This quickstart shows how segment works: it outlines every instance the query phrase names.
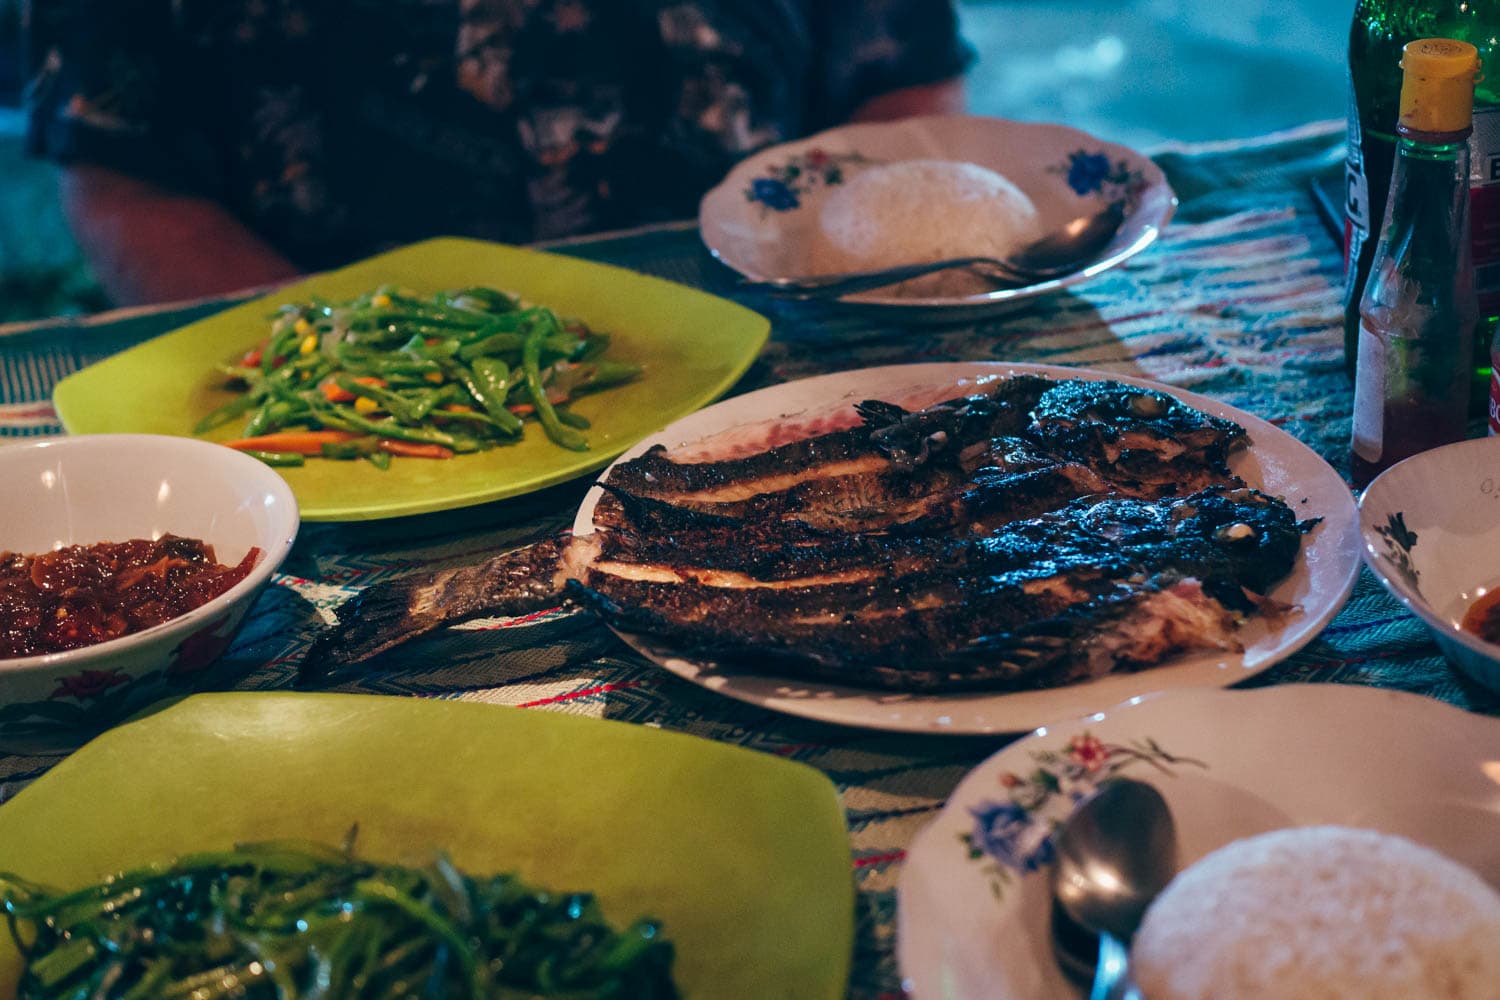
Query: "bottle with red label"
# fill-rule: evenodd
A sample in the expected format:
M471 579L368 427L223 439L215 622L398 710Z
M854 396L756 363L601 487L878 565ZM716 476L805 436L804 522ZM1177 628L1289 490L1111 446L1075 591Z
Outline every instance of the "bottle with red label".
M1491 344L1491 357L1492 367L1490 387L1488 398L1488 435L1493 436L1500 434L1500 364L1496 364L1500 353L1500 329L1497 330Z
M1354 372L1360 324L1359 307L1382 226L1396 147L1401 75L1399 64L1403 45L1418 38L1443 37L1467 41L1476 47L1482 66L1475 92L1470 150L1470 236L1480 314L1484 321L1475 339L1470 412L1480 413L1491 392L1491 333L1500 329L1500 0L1357 0L1352 20L1349 43L1350 98L1348 124L1345 224L1345 304L1344 339L1346 366Z

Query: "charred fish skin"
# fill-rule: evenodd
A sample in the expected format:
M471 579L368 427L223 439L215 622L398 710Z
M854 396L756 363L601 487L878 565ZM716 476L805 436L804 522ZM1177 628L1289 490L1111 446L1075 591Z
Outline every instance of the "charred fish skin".
M1221 482L1242 485L1227 469L1227 453L1246 438L1238 424L1200 412L1163 393L1111 381L1057 380L1027 375L1005 380L986 394L957 398L914 413L880 400L857 404L864 426L775 448L754 457L718 462L678 463L657 449L614 468L607 484L622 493L661 500L682 508L749 522L781 519L824 531L863 532L889 530L911 535L933 532L983 532L1010 519L1033 515L1084 495L1110 493L1149 498L1192 492Z
M1031 413L1032 422L1025 435L1054 456L1086 463L1109 479L1162 488L1167 492L1191 492L1217 482L1234 481L1226 464L1230 452L1247 441L1247 433L1237 423L1199 411L1162 392L1113 381L1063 380L1045 393Z
M1164 655L1195 648L1232 648L1234 619L1224 607L1206 596L1196 584L1170 574L1129 585L1119 584L1081 604L1035 618L1012 629L988 630L972 636L981 611L952 606L926 613L905 610L871 621L856 616L824 626L804 621L772 627L769 617L740 630L675 616L668 603L633 602L570 580L568 595L620 631L663 642L673 655L711 663L728 670L749 669L802 677L857 687L919 693L1025 690L1059 684L1119 668L1154 663ZM1198 599L1183 601L1192 614L1164 616L1153 602L1185 585ZM1115 636L1121 624L1137 617L1136 632L1145 638L1098 657L1092 651ZM1185 617L1194 623L1186 628L1178 623Z
M1140 433L1161 442L1170 442L1185 450L1226 453L1229 448L1245 439L1247 433L1235 422L1202 412L1163 392L1110 380L1068 380L1058 381L1042 395L1031 412L1033 432L1043 440L1080 432L1093 439L1114 440Z
M866 400L856 405L873 446L888 458L896 469L909 472L928 463L934 455L959 456L968 446L981 441L1016 434L1024 427L1027 415L1048 390L1050 381L1035 375L1013 376L993 386L988 392L959 398L912 412L879 400Z
M681 574L700 576L704 573L736 574L767 584L816 576L885 573L887 580L903 566L944 566L961 557L953 540L944 538L905 539L891 534L858 534L806 535L801 542L788 541L763 525L747 529L685 538L675 535L640 534L618 530L599 533L600 558L616 562L668 566Z
M299 680L304 683L380 653L438 628L489 615L520 615L554 606L563 599L565 548L575 547L571 538L560 536L493 557L479 564L402 577L365 588L338 609L338 625L316 639L299 668Z
M845 475L809 478L783 490L755 494L741 500L717 501L681 496L666 499L680 507L725 517L758 522L784 520L845 531L873 530L901 520L936 495L962 485L964 478L958 470L932 464L905 474L889 466Z
M687 655L740 663L770 656L798 673L860 686L891 686L915 691L1032 686L1150 662L1185 648L1233 648L1233 628L1254 605L1245 592L1261 593L1292 569L1306 529L1280 500L1251 490L1220 486L1188 497L1154 501L1125 498L1079 501L977 540L868 538L810 540L801 558L806 578L779 571L771 549L763 567L743 558L735 575L700 572L671 550L622 536L606 545L607 563L594 563L568 592L620 630L662 638Z
M1030 409L1053 382L1034 376L1022 376L997 383L990 392L961 397L915 411L871 399L855 405L863 423L854 427L778 446L753 456L719 461L676 462L663 446L654 446L641 455L612 468L608 481L637 495L662 498L701 494L712 494L738 487L756 492L754 485L761 480L797 475L808 470L829 469L853 473L885 470L909 471L933 461L955 462L966 446L991 438L1019 432L1026 424Z

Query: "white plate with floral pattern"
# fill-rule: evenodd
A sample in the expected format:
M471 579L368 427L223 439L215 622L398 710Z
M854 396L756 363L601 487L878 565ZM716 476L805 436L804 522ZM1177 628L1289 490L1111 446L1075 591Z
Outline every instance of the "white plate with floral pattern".
M1041 230L1049 233L1082 216L1094 214L1117 200L1125 203L1126 217L1119 231L1096 262L1063 277L1025 286L946 298L906 298L881 290L844 297L843 303L899 312L903 319L926 320L967 318L1006 312L1026 304L1034 297L1072 287L1120 264L1149 246L1169 221L1178 203L1162 171L1148 157L1066 126L951 114L845 126L766 149L740 163L700 201L699 226L705 245L720 261L753 281L819 273L819 208L828 191L859 171L875 164L922 158L966 161L1001 173L1029 196L1036 206Z
M1332 468L1304 444L1263 420L1210 398L1148 381L1089 370L1045 365L963 362L889 366L835 373L778 385L720 402L672 424L620 456L621 463L660 443L686 462L735 457L858 423L854 403L877 398L915 409L979 390L987 383L1020 373L1060 378L1113 379L1163 391L1202 411L1238 422L1248 430L1251 444L1231 457L1231 469L1251 485L1284 498L1301 519L1322 518L1306 537L1296 568L1269 595L1291 609L1274 623L1257 616L1239 630L1243 650L1186 653L1155 667L1052 688L1017 691L912 694L791 678L687 659L640 636L621 633L622 638L647 657L689 681L728 696L782 712L837 724L906 732L964 734L1023 733L1050 720L1082 715L1160 688L1227 686L1263 671L1310 642L1343 605L1351 591L1360 565L1355 507L1349 489ZM592 511L602 492L597 486L583 501L573 527L578 534L593 531Z
M1161 791L1174 815L1183 867L1235 839L1284 827L1329 824L1370 828L1411 838L1454 858L1500 888L1500 721L1417 695L1354 686L1297 684L1247 691L1176 691L1148 696L1090 716L1036 730L977 766L960 782L937 818L918 834L906 855L898 888L897 954L904 985L913 1000L1074 1000L1081 995L1062 975L1051 953L1049 877L1054 829L1080 799L1114 773L1146 781Z

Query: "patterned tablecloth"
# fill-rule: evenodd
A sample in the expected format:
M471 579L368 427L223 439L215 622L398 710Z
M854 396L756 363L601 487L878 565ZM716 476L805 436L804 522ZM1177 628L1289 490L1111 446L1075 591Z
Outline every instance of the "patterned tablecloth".
M1158 154L1184 204L1162 241L1127 265L1069 294L1055 295L1025 313L970 325L902 328L864 317L825 315L753 302L774 318L773 339L735 393L835 369L920 361L997 360L1072 365L1145 376L1222 399L1284 427L1345 472L1352 390L1341 361L1341 255L1305 184L1311 174L1336 166L1341 137L1324 127L1256 144ZM897 881L906 847L967 770L1004 744L1005 738L895 736L795 719L723 698L685 682L635 655L588 615L554 610L514 621L473 622L389 656L381 673L336 689L500 703L631 721L739 744L818 767L836 783L846 810L859 901L851 997L892 997L900 994L893 944ZM306 524L293 551L226 657L197 680L203 688L273 689L291 686L301 655L334 607L368 584L422 568L473 562L563 528L587 486L580 483L465 511L349 525ZM1373 685L1419 692L1480 712L1500 713L1500 699L1466 684L1443 660L1424 629L1364 572L1347 607L1312 644L1247 685L1324 682ZM226 305L215 303L0 330L0 438L60 433L48 400L52 385L69 372ZM730 289L725 271L705 254L692 227L684 225L568 244L558 249L722 292ZM0 755L0 799L60 759L46 753Z

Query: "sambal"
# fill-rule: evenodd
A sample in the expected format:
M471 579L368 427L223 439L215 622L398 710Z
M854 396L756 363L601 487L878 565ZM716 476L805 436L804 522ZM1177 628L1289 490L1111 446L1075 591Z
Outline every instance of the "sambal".
M167 534L156 540L143 539L69 546L39 555L24 555L0 551L0 659L46 654L88 646L129 634L172 620L228 591L247 576L260 557L260 550L253 547L235 567L219 564L212 546L200 540Z

